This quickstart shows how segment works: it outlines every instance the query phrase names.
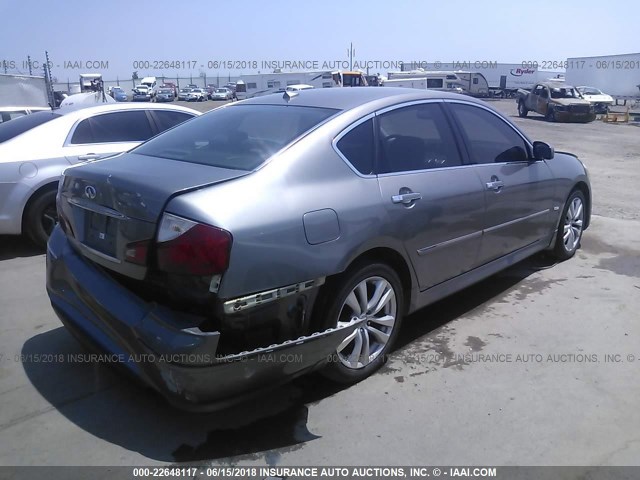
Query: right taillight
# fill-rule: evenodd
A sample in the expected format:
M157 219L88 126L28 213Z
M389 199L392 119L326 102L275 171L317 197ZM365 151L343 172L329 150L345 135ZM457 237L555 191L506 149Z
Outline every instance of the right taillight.
M228 268L232 238L230 233L225 230L179 217L171 214L165 213L162 218L157 239L157 261L159 269L168 273L198 275L211 275L223 273Z

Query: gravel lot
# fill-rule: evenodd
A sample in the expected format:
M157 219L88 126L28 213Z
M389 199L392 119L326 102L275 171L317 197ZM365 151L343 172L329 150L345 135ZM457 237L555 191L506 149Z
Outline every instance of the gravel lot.
M411 316L405 322L399 345L388 364L373 377L347 389L338 388L313 375L276 390L257 402L206 415L185 414L166 406L159 397L100 365L54 360L84 351L61 325L51 309L44 288L45 256L20 238L0 236L0 465L151 465L177 462L256 465L637 465L640 454L640 410L636 404L640 394L640 234L640 130L637 125L591 124L549 124L536 115L518 119L514 100L490 102L513 119L532 139L548 141L558 150L576 153L589 167L594 195L594 219L574 260L555 265L542 255L535 257ZM208 102L188 106L206 110L222 103Z

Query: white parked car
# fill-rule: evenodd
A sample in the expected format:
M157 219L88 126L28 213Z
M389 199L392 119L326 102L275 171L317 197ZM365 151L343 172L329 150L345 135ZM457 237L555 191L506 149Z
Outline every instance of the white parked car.
M614 99L609 95L604 93L599 89L594 87L582 86L575 87L583 97L591 103L594 107L595 113L607 113L610 106L614 104Z
M151 101L152 97L152 92L151 88L146 85L140 85L136 86L133 91L132 101Z
M69 166L83 162L95 160L127 151L159 133L200 114L192 109L171 105L115 103L79 109L61 109L35 113L0 124L0 234L27 234L36 244L44 245L57 220L55 201L58 182L63 171Z
M186 98L187 101L206 101L208 98L208 92L203 89L199 88L192 88L190 92L187 93Z
M211 95L212 100L229 100L233 99L233 91L227 88L224 87L215 89Z

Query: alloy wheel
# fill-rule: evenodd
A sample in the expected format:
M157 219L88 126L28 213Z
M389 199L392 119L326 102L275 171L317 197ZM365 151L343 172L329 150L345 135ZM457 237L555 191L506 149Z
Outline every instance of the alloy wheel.
M563 236L564 245L567 252L571 252L576 249L580 241L584 218L584 206L581 198L575 196L572 200L567 210L564 223Z
M397 304L395 292L391 284L385 278L374 276L365 279L358 283L346 297L340 310L338 318L338 328L354 320L361 320L363 324L343 340L336 350L337 355L342 364L351 369L358 369L366 367L380 355L389 341L391 334L396 322L397 312Z

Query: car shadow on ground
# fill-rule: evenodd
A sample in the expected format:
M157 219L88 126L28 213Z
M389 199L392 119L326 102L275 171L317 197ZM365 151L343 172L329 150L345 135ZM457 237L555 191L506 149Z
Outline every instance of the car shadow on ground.
M45 249L35 246L26 236L12 235L0 235L0 261L5 260L22 257L27 257L45 254Z
M282 453L300 448L319 437L307 428L308 409L318 402L336 394L346 387L334 384L315 373L302 377L251 400L217 412L196 414L179 411L169 406L159 395L107 366L86 361L88 353L64 328L60 327L29 339L22 347L23 359L47 358L53 361L24 361L23 367L31 383L43 397L71 422L95 436L156 461L193 463L235 457L234 461L245 459L263 459L268 464L275 464ZM545 256L535 256L459 293L425 308L405 319L396 348L400 349L430 333L449 322L502 295L533 273L553 265Z

